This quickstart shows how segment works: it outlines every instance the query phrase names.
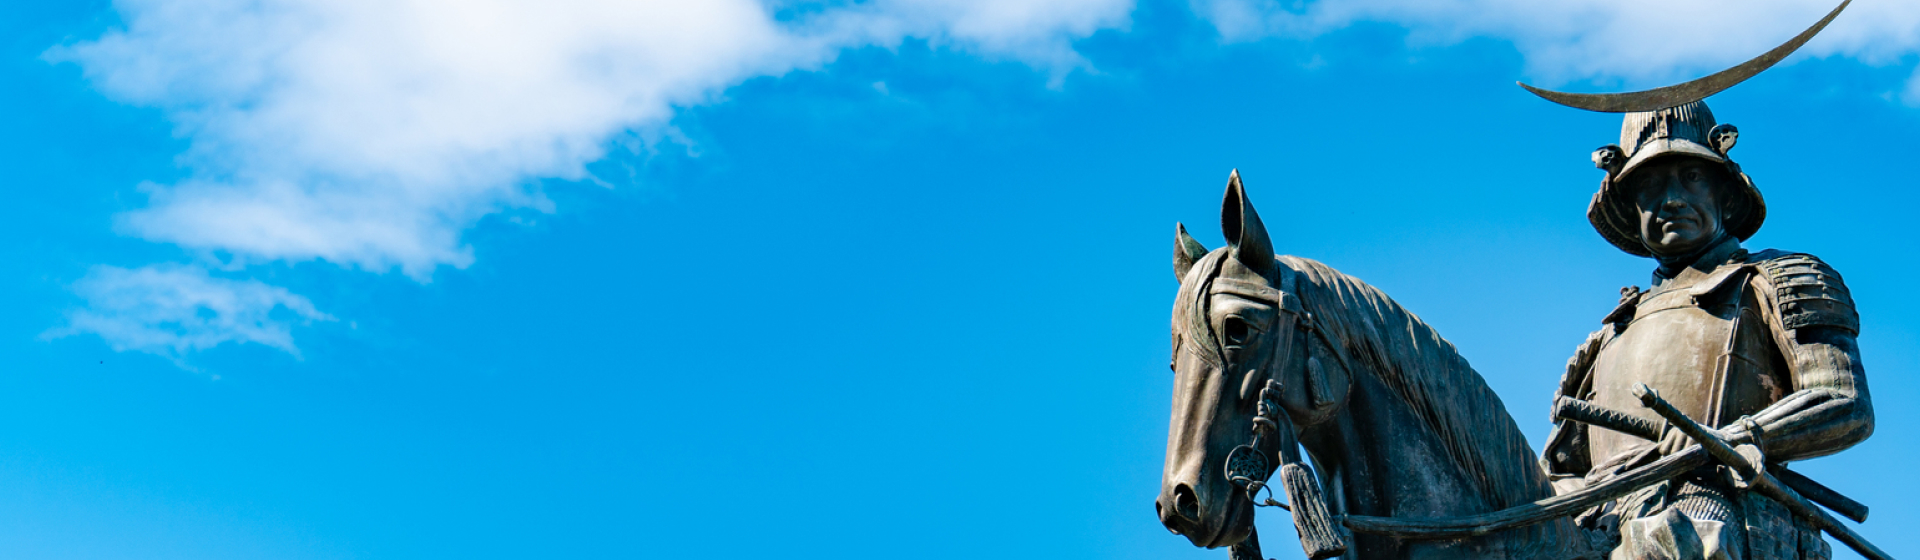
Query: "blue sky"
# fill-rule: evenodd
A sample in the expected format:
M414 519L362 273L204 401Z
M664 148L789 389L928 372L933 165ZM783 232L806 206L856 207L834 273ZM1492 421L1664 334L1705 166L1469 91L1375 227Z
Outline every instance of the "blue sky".
M34 3L9 9L0 60L11 118L0 121L0 167L9 179L0 350L0 547L8 558L881 558L1224 558L1164 532L1150 513L1163 455L1171 377L1166 368L1173 222L1217 247L1219 193L1237 167L1281 251L1320 260L1379 286L1453 340L1502 396L1536 445L1545 437L1547 402L1567 356L1629 284L1645 285L1651 264L1609 248L1583 220L1599 176L1587 153L1617 138L1618 118L1557 107L1513 87L1515 79L1586 92L1656 86L1732 65L1783 40L1831 8L1818 2L1307 2L1127 0L623 3L200 1ZM1748 245L1817 253L1844 273L1863 314L1861 343L1880 421L1872 440L1800 469L1876 508L1862 531L1896 556L1920 554L1920 543L1897 528L1920 521L1920 484L1908 476L1920 390L1920 304L1911 296L1912 139L1920 134L1920 8L1861 0L1800 55L1709 102L1744 134L1734 154L1768 197L1769 223ZM1263 515L1268 556L1298 558L1284 515Z

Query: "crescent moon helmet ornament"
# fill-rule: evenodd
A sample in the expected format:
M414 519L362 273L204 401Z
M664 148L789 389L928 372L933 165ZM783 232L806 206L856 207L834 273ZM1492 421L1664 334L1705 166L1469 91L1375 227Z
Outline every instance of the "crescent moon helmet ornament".
M1538 96L1561 105L1593 111L1615 113L1648 112L1670 108L1701 100L1750 78L1771 67L1795 51L1823 29L1850 4L1851 0L1844 0L1822 19L1784 44L1739 65L1693 81L1644 91L1606 94L1586 94L1552 91L1517 82L1522 87Z

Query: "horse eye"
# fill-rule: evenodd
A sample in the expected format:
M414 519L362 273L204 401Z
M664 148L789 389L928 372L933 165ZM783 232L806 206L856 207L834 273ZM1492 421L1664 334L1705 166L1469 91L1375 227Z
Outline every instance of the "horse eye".
M1224 323L1224 335L1230 345L1244 345L1247 340L1248 334L1250 329L1247 323L1243 320L1237 317L1228 317Z

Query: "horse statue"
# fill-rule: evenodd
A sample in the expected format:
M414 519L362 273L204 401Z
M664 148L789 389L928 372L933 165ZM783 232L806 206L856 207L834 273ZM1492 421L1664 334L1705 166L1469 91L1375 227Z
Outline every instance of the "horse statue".
M1376 288L1310 259L1276 255L1268 234L1245 193L1236 170L1229 179L1220 218L1227 246L1209 252L1177 225L1174 266L1180 285L1172 316L1172 365L1175 381L1167 451L1156 511L1163 526L1204 548L1231 546L1233 560L1261 558L1252 522L1256 495L1273 471L1263 458L1281 456L1280 474L1309 558L1341 556L1356 559L1592 559L1604 554L1565 516L1473 536L1410 539L1387 534L1359 534L1331 520L1368 516L1376 518L1448 518L1499 510L1551 498L1555 495L1533 451L1499 399L1448 340ZM1304 448L1313 467L1301 460L1295 446Z

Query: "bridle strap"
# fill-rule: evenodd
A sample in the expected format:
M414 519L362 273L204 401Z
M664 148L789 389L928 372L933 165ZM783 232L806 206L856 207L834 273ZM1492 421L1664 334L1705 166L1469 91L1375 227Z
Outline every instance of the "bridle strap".
M1230 278L1219 278L1214 281L1212 292L1217 293L1226 293L1275 304L1280 310L1296 316L1305 312L1299 297L1291 293L1294 287L1286 284L1296 284L1296 273L1286 270L1283 274L1283 287L1278 289L1265 285L1252 283Z
M1281 384L1275 380L1275 371L1296 370L1317 403L1327 391L1324 379L1307 379L1315 374L1309 366L1311 351L1307 343L1307 331L1314 331L1331 348L1337 348L1314 323L1312 314L1301 305L1299 273L1281 266L1280 290L1228 279L1216 279L1216 290L1273 302L1292 319L1289 342L1284 356L1274 356L1275 344L1266 345L1268 354L1262 366L1266 378L1258 394L1252 442L1236 447L1226 458L1226 476L1234 484L1247 490L1249 500L1259 505L1287 506L1269 499L1263 505L1257 496L1276 472L1285 471L1282 481L1303 547L1309 558L1317 560L1344 554L1348 547L1347 540L1338 527L1339 520L1329 512L1326 498L1310 468L1305 465L1289 416L1280 403ZM1258 544L1255 540L1250 546L1231 548L1231 556L1258 555Z
M1263 345L1266 354L1263 358L1251 442L1238 446L1230 452L1226 462L1226 476L1235 485L1246 489L1249 500L1258 503L1257 495L1277 469L1277 464L1271 460L1277 456L1297 460L1298 452L1290 421L1280 404L1275 372L1296 367L1304 377L1307 373L1304 345L1307 330L1312 330L1311 315L1306 312L1296 291L1298 287L1298 273L1283 266L1280 270L1280 289L1230 278L1215 278L1212 289L1213 293L1228 293L1272 303L1292 319L1288 333L1291 337L1284 356L1275 355L1278 345L1271 342Z

